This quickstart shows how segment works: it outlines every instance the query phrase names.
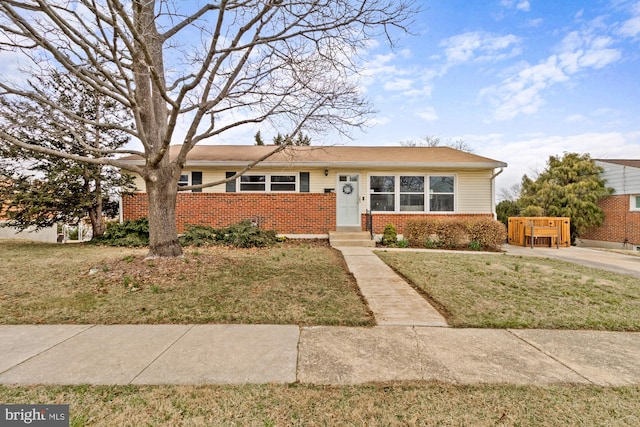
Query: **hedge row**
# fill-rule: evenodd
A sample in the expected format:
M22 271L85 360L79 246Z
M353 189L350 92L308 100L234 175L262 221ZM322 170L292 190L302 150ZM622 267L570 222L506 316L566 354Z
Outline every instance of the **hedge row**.
M455 219L421 219L409 220L405 223L404 236L408 241L411 247L452 249L466 249L494 251L499 250L501 245L505 243L507 234L506 226L500 222L486 217L484 218Z
M202 225L188 225L186 231L180 238L181 246L226 245L245 248L270 246L276 243L277 239L276 232L262 229L254 225L249 221L243 221L224 228L218 229ZM92 243L101 244L109 246L142 247L149 245L149 226L146 218L135 220L128 220L121 223L114 222L109 224L104 234L93 239Z

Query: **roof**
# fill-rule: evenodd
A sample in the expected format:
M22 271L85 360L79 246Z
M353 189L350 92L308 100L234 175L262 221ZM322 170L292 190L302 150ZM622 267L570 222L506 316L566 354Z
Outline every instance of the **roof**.
M637 168L640 168L640 160L628 159L594 159L594 160L602 162L608 163Z
M480 169L506 167L506 163L448 147L435 147L333 146L291 146L263 161L262 165L277 166L289 166L293 163L309 167L409 167L432 168L467 168ZM188 153L186 166L226 166L245 165L262 157L275 149L273 145L258 146L254 145L198 145ZM127 156L124 160L139 164L143 162L139 156ZM175 145L170 147L169 153L172 158L176 156L181 146Z

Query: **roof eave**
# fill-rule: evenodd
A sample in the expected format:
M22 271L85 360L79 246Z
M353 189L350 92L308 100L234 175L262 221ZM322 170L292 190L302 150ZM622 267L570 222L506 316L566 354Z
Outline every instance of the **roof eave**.
M411 169L409 168L470 169L491 169L508 166L503 162L428 162L424 163L406 162L300 162L272 162L266 161L259 164L260 166L277 167L285 167L290 168L293 166L311 168L324 168L328 167L341 168L383 168L385 169L394 168ZM245 161L187 161L186 167L202 166L213 167L242 167L246 166L251 162Z
M437 169L492 169L496 168L507 167L507 163L498 161L492 162L426 162L422 163L410 162L390 162L386 161L372 162L345 161L341 162L331 161L304 162L296 161L276 162L264 161L258 166L269 167L278 167L291 168L292 166L310 168L325 168L329 167L345 169L351 168L404 169L418 168ZM187 160L186 167L245 167L252 162L249 161L221 161L199 160ZM145 165L145 160L126 160L125 162L132 165Z

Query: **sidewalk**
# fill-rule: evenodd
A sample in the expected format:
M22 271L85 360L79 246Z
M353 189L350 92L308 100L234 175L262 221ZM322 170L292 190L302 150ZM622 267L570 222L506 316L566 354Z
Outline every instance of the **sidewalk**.
M367 248L340 248L379 325L371 328L339 327L301 327L293 325L38 325L0 326L0 384L198 384L301 383L341 385L377 382L433 380L460 384L493 383L532 384L578 383L611 386L640 384L640 333L588 331L463 329L448 328L443 317ZM626 260L622 265L616 254L578 251L573 248L557 249L517 248L507 248L507 253L540 256L572 257L588 263L599 262L609 268L621 268L640 274L640 260Z
M416 326L381 326L370 328L326 327L301 327L290 325L41 325L37 326L0 326L0 384L183 384L308 383L341 385L375 382L434 380L459 384L492 383L532 384L577 383L611 386L640 384L640 333L572 331L460 329Z

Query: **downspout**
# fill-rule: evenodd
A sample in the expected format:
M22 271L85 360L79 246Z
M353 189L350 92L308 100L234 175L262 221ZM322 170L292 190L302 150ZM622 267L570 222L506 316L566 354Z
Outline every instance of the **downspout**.
M123 216L123 201L122 196L120 193L118 198L119 212L119 222L121 225L124 221Z
M492 212L494 220L497 220L496 205L496 199L495 182L495 178L501 174L504 170L505 169L501 167L499 171L496 174L495 171L491 177L492 193L491 204L492 202Z

